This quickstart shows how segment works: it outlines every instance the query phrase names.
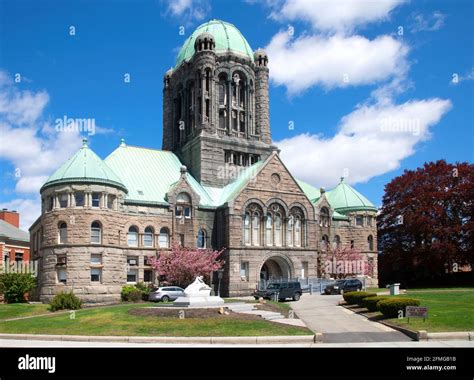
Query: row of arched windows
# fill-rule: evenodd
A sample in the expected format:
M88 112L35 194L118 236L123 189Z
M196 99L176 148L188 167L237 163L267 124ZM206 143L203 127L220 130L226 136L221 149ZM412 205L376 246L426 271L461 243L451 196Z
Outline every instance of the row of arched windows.
M321 249L324 251L328 249L329 245L329 239L328 235L323 235L321 239ZM333 250L337 249L342 247L341 243L341 239L339 235L335 235L333 239L332 246ZM366 249L369 251L373 251L374 249L374 239L372 235L367 236L367 245ZM355 241L351 240L351 248L354 248L354 242Z
M144 229L144 233L140 235L138 227L134 226L130 226L127 235L127 245L130 247L144 247L151 248L157 246L160 248L169 248L169 230L166 226L161 228L158 235L155 234L155 230L152 226L148 226ZM90 231L90 242L93 244L101 244L102 242L103 228L101 223L97 221L91 222ZM61 221L58 225L58 244L68 244L68 228L67 223ZM156 242L156 237L159 240Z
M284 211L280 205L275 203L268 208L266 215L263 215L263 211L258 204L249 204L243 217L244 241L244 245L260 246L260 245L281 247L282 246L299 247L304 246L304 227L303 212L297 207L292 207L287 218Z

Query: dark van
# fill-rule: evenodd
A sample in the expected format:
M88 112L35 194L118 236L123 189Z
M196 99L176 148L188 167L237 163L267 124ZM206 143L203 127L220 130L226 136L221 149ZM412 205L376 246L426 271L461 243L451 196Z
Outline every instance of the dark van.
M255 290L254 297L257 301L261 297L265 299L274 299L276 296L276 292L279 301L283 301L289 298L293 299L294 301L298 301L302 294L301 284L297 281L290 281L288 282L276 282L268 284L265 290Z

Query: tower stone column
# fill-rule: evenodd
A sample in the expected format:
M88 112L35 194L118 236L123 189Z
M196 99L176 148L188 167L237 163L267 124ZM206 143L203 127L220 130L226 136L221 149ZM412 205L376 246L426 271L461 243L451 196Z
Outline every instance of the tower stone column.
M270 122L269 115L269 80L268 57L264 50L258 49L254 54L254 59L256 67L255 70L255 114L256 132L258 131L261 137L261 141L267 144L271 144Z
M162 146L163 150L173 150L173 99L171 82L171 78L173 73L173 69L169 69L166 73L164 77L163 98L163 137Z

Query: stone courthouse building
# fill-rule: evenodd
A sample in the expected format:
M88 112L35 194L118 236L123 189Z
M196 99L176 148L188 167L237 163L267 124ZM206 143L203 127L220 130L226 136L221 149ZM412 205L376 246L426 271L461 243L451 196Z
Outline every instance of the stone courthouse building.
M197 28L181 47L175 67L165 74L163 88L163 150L129 146L124 141L104 160L93 152L85 140L81 149L55 172L41 188L42 214L30 229L32 254L40 266L38 297L46 302L58 291L72 290L86 302L118 301L122 285L143 281L153 283L156 279L148 260L175 241L185 246L218 249L224 248L225 266L221 286L221 295L230 296L250 294L261 279L321 276L323 255L330 246L351 246L361 251L375 264L377 259L375 215L377 210L367 199L342 180L333 190L327 192L295 179L280 158L278 148L272 144L269 113L269 58L261 48L254 52L236 26L219 20L211 20ZM377 273L372 273L372 281L376 283Z

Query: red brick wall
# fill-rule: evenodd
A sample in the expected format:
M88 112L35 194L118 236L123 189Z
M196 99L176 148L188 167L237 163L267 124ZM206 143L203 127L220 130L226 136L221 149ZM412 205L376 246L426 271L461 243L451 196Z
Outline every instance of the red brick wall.
M1 212L0 210L0 219L18 228L19 228L20 217L18 213L6 210L2 210Z
M30 259L30 249L25 247L21 247L21 248L17 247L13 247L6 244L3 249L2 256L2 260L4 260L5 255L8 254L10 262L15 261L15 252L18 251L22 251L23 253L23 261L29 261Z

